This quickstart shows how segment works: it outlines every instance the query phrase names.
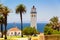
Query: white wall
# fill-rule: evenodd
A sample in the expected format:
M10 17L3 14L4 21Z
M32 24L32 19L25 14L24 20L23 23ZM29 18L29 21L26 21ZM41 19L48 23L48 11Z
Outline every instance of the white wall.
M22 35L21 34L21 31L13 31L8 31L7 34L9 36L14 36L15 34L15 32L18 32L16 33L18 37L19 36ZM18 35L19 32L20 32L20 34ZM14 34L11 34L12 33Z

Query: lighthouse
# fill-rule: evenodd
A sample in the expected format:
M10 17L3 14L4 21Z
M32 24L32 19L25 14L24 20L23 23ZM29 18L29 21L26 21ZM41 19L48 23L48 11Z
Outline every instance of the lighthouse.
M33 26L36 30L37 28L37 14L35 6L33 6L31 10L31 25L30 25L33 29Z

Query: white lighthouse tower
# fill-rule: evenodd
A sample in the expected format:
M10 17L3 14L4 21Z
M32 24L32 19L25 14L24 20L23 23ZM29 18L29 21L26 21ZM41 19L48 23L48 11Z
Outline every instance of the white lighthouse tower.
M33 27L37 29L37 14L35 6L33 6L31 10L31 27Z

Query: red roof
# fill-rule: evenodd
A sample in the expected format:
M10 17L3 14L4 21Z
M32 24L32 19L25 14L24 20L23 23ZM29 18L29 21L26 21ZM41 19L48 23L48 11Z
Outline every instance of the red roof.
M16 27L14 27L8 30L9 31L22 31Z

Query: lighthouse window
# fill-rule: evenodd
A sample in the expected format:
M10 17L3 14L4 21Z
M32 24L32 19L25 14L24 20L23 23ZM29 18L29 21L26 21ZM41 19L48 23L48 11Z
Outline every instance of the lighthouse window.
M36 17L36 15L33 16Z
M33 15L32 16L33 18Z
M36 15L32 15L32 17L36 17Z

